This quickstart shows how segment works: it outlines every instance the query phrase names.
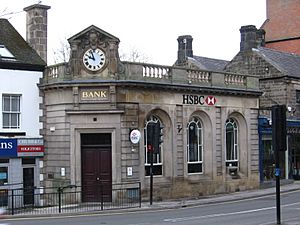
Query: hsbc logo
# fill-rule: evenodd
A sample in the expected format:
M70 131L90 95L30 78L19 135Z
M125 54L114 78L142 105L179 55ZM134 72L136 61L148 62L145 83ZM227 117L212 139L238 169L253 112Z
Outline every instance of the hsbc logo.
M216 98L213 96L207 96L205 100L206 104L209 105L215 105L216 102Z
M217 99L213 96L205 96L207 97L200 95L183 95L183 99L182 104L186 104L203 105L205 104L211 106L216 104Z

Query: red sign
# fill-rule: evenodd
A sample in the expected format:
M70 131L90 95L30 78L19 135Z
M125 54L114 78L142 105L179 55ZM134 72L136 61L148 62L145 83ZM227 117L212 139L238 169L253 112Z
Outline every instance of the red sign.
M206 104L209 105L215 105L216 101L216 98L213 96L207 96L207 98L205 100Z
M27 146L23 145L25 146L18 146L17 149L18 152L28 152L32 153L39 152L44 152L44 146L39 146L37 145L33 146L25 145Z
M42 138L19 138L18 141L17 151L17 155L20 157L39 156L43 156L44 154L44 142Z

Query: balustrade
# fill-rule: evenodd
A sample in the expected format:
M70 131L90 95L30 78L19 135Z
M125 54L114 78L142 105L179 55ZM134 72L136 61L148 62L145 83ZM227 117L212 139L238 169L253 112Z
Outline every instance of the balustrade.
M184 67L175 67L158 65L141 63L123 62L123 64L125 69L122 75L118 76L118 79L129 80L146 81L148 80L152 82L162 82L176 84L189 84L209 86L224 87L238 86L246 89L250 87L252 89L258 89L258 82L255 81L257 78L250 76L238 74L234 74L201 70L182 68ZM44 83L51 83L57 81L72 79L72 74L66 74L67 68L67 64L63 63L47 67L44 74ZM97 79L101 80L101 74L97 75L93 74L91 79ZM251 79L251 81L248 85L248 83Z
M224 80L226 85L234 85L245 86L246 84L246 77L245 75L229 74L225 74Z
M207 71L193 70L189 70L188 68L187 73L187 78L189 83L209 83L211 80L211 72Z
M143 72L142 76L144 77L164 79L169 79L170 73L170 69L167 67L151 65L143 65Z

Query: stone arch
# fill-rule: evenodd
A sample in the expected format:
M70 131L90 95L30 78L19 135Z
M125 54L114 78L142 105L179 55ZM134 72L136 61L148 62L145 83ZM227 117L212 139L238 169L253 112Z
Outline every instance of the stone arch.
M174 158L175 156L173 152L172 146L172 139L173 127L171 119L168 113L162 109L158 108L156 108L148 112L144 120L144 129L145 127L148 119L152 116L154 116L158 118L163 125L164 126L163 131L163 141L162 146L163 144L162 153L162 177L166 178L168 177L172 177L173 175L173 168ZM145 150L145 136L144 139L144 161L146 153ZM144 135L145 133L145 128L144 130Z
M189 117L188 122L194 117L196 117L201 121L203 137L203 173L202 173L204 176L213 177L213 167L215 166L213 158L214 157L213 136L213 131L212 122L210 117L206 112L201 110L197 110L192 113ZM184 149L185 155L185 164L187 164L187 146L186 144ZM187 170L187 166L185 166L185 170ZM186 123L185 128L187 128L187 124ZM187 139L187 135L185 135L186 140ZM187 142L187 140L184 141Z
M248 127L247 122L244 116L244 115L239 112L233 112L228 115L227 119L233 118L232 119L236 122L238 129L238 151L239 169L239 173L240 173L246 176L248 175L249 162L248 157ZM225 141L225 145L226 145L226 139ZM226 151L226 147L225 146L225 151Z

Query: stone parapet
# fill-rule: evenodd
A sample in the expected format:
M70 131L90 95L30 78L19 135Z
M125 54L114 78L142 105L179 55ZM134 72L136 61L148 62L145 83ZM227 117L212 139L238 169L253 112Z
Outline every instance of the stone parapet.
M113 78L114 79L109 81L119 81L142 82L147 82L163 84L182 85L186 86L187 85L202 87L226 88L231 89L233 88L241 90L250 90L259 91L259 80L256 76L224 72L225 73L203 70L199 70L181 67L150 64L142 63L122 62L123 71ZM48 85L60 83L66 81L71 81L76 82L76 80L104 81L108 81L107 79L99 74L94 74L89 77L81 78L77 76L71 76L68 67L68 63L63 63L47 67L44 74L42 85Z

